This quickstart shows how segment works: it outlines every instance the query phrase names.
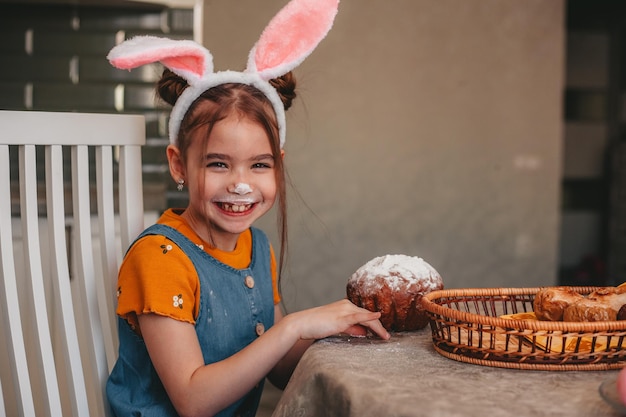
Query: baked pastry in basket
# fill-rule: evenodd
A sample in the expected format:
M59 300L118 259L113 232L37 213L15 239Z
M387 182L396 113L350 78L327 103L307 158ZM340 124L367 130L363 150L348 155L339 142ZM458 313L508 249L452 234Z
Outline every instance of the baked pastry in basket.
M555 287L542 289L536 294L533 305L536 317L540 320L585 322L608 321L623 319L626 312L622 307L626 304L626 286L619 287L602 287L584 296L567 287ZM618 314L621 309L622 313Z
M584 296L569 288L563 287L553 287L542 289L536 294L533 303L533 309L538 320L559 321L563 320L563 317L565 309L572 304L584 298Z
M380 321L385 328L390 331L410 331L424 328L428 323L428 317L421 305L420 301L423 295L435 290L443 289L443 281L439 273L429 264L419 257L403 255L387 255L372 259L356 271L349 279L347 285L347 298L357 305L372 311L381 311Z
M563 321L584 322L611 321L617 319L617 311L610 306L597 300L585 298L569 306L564 310L563 317Z

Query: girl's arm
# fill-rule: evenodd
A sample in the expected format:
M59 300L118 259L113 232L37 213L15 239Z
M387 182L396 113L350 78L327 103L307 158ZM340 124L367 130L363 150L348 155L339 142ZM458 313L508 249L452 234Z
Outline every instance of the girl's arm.
M285 356L278 362L267 376L270 382L275 386L281 389L285 388L295 368L303 354L314 341L316 339L299 339L293 346ZM277 305L275 308L275 324L281 321L284 316L281 308Z
M285 369L293 369L307 342L297 343L301 340L311 340L353 330L357 326L365 326L385 340L390 337L378 320L380 314L357 307L345 299L329 305L287 315L247 347L225 360L204 366L202 353L192 324L153 314L143 314L139 316L139 325L151 359L172 403L181 416L213 415L242 397L267 375L284 358ZM293 354L288 355L293 348Z
M302 356L315 339L299 339L289 351L276 365L269 374L268 378L272 384L281 389L284 389ZM361 325L358 324L344 330L344 333L354 336L365 336L368 330ZM282 309L278 306L275 306L275 323L278 323L283 317ZM387 336L380 336L383 338L387 338Z

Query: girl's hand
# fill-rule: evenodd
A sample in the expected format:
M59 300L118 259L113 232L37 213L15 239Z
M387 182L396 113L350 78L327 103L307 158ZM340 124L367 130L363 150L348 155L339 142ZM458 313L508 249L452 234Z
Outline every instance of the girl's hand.
M378 335L382 339L386 340L390 338L389 334L379 321L380 316L380 312L372 312L363 308L358 307L349 301L345 299L327 305L297 312L290 315L298 330L301 339L319 339L333 335L344 333L356 336L363 336L367 333L367 329Z

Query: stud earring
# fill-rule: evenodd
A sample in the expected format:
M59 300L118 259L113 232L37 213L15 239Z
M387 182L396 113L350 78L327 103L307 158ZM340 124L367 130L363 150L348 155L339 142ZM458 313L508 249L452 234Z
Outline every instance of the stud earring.
M182 191L184 187L184 178L183 180L182 178L178 180L177 185L177 189L178 191Z

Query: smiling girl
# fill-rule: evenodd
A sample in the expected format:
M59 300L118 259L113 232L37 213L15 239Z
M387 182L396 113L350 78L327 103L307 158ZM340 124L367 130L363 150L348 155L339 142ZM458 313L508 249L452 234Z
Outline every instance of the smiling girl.
M144 231L127 252L118 277L119 357L107 383L107 397L116 416L232 415L253 416L257 409L265 378L280 387L284 386L304 351L314 340L339 333L363 335L370 331L385 339L390 337L379 321L380 314L357 307L346 300L285 315L280 307L279 278L287 245L284 152L284 113L295 96L295 80L290 71L266 80L259 75L263 62L258 59L253 65L255 71L240 73L211 73L204 48L187 41L173 41L147 37L128 41L110 54L111 63L121 68L131 68L157 59L167 65L158 86L159 97L174 106L170 120L170 144L167 149L170 172L179 189L188 188L189 202L187 208L167 210L155 224ZM276 201L278 206L280 245L279 263L275 261L274 251L265 234L253 226L254 222L269 211ZM289 20L298 10L329 15L331 24L338 0L294 0L286 7ZM278 27L275 34L286 36Z

